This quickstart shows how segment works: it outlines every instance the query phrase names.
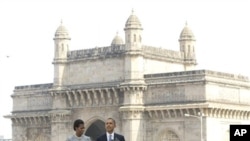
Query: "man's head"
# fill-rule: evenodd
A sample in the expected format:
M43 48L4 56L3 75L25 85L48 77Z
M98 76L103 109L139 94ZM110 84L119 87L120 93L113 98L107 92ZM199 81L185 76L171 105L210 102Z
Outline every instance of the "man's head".
M116 123L114 119L113 118L109 118L106 120L105 127L107 132L111 134L112 133L114 132L114 128L116 127Z
M76 135L76 136L80 137L84 132L85 129L83 120L79 119L75 120L73 127L74 131L75 129Z

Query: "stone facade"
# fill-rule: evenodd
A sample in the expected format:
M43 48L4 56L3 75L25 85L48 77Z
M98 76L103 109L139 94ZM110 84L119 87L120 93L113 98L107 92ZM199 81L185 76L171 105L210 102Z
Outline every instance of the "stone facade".
M250 113L250 83L247 77L226 73L207 70L195 70L196 63L195 52L195 38L190 28L186 25L181 32L179 40L180 44L180 51L176 51L143 45L142 28L141 24L137 16L133 12L127 20L124 28L125 34L125 43L117 35L110 46L71 51L69 46L71 38L66 28L61 24L56 31L54 40L55 44L55 54L53 62L54 66L54 79L53 83L34 85L16 86L12 95L13 101L13 109L12 114L5 117L12 119L13 141L57 141L65 140L66 137L74 133L72 126L74 120L80 118L84 120L86 128L85 134L89 136L94 140L101 134L105 132L104 123L108 117L114 118L117 122L116 132L123 134L127 141L199 141L203 138L203 141L229 141L229 124L244 124L249 123ZM188 114L192 117L184 116Z

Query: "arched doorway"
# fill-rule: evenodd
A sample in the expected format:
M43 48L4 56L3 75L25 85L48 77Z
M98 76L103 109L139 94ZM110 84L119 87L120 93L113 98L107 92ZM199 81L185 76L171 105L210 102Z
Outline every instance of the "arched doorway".
M91 124L87 130L86 129L85 135L91 137L92 141L96 141L97 137L98 137L102 134L105 133L105 124L104 122L100 120L96 120L95 122Z

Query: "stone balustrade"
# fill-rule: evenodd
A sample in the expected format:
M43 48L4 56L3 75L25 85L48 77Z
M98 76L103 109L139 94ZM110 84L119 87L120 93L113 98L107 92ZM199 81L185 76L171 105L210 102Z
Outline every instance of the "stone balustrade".
M167 77L172 77L170 76L177 77L194 76L199 76L197 75L206 76L211 76L220 78L236 80L245 82L249 82L249 80L247 76L238 75L234 74L221 72L208 70L195 70L191 71L187 71L175 72L165 73L149 74L144 75L144 78L148 79L152 78Z
M119 45L117 46L98 47L89 49L77 50L68 52L68 55L67 56L69 60L80 59L84 58L99 57L116 56L121 54L125 52L125 46L123 45Z
M15 87L15 91L24 89L28 90L39 89L48 89L52 88L53 84L54 83L48 83L46 84L41 84L31 85L17 86Z
M182 53L178 51L170 50L162 48L149 46L143 46L143 50L144 54L149 54L159 56L163 56L167 58L174 58L178 60L182 59L183 58L183 54Z

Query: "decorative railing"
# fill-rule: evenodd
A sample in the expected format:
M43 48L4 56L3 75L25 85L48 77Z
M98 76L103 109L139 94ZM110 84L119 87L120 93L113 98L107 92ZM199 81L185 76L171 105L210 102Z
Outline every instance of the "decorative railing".
M125 46L123 45L118 45L116 46L99 47L89 49L85 49L81 50L70 51L68 54L68 58L69 60L73 59L77 59L93 57L98 57L98 56L100 57L110 55L115 55L123 53L125 50Z
M166 77L175 77L188 76L200 75L207 76L211 76L221 78L237 80L242 81L249 82L249 78L246 76L239 75L228 73L215 71L207 70L194 70L192 71L186 71L176 72L164 73L152 74L148 74L144 75L144 78L149 78Z
M30 89L47 89L52 88L53 84L54 83L48 83L46 84L39 84L31 85L17 86L16 85L15 90Z
M148 54L160 56L164 56L168 58L182 59L183 58L183 54L182 53L178 51L170 50L162 48L149 46L143 46L143 48L144 54Z

